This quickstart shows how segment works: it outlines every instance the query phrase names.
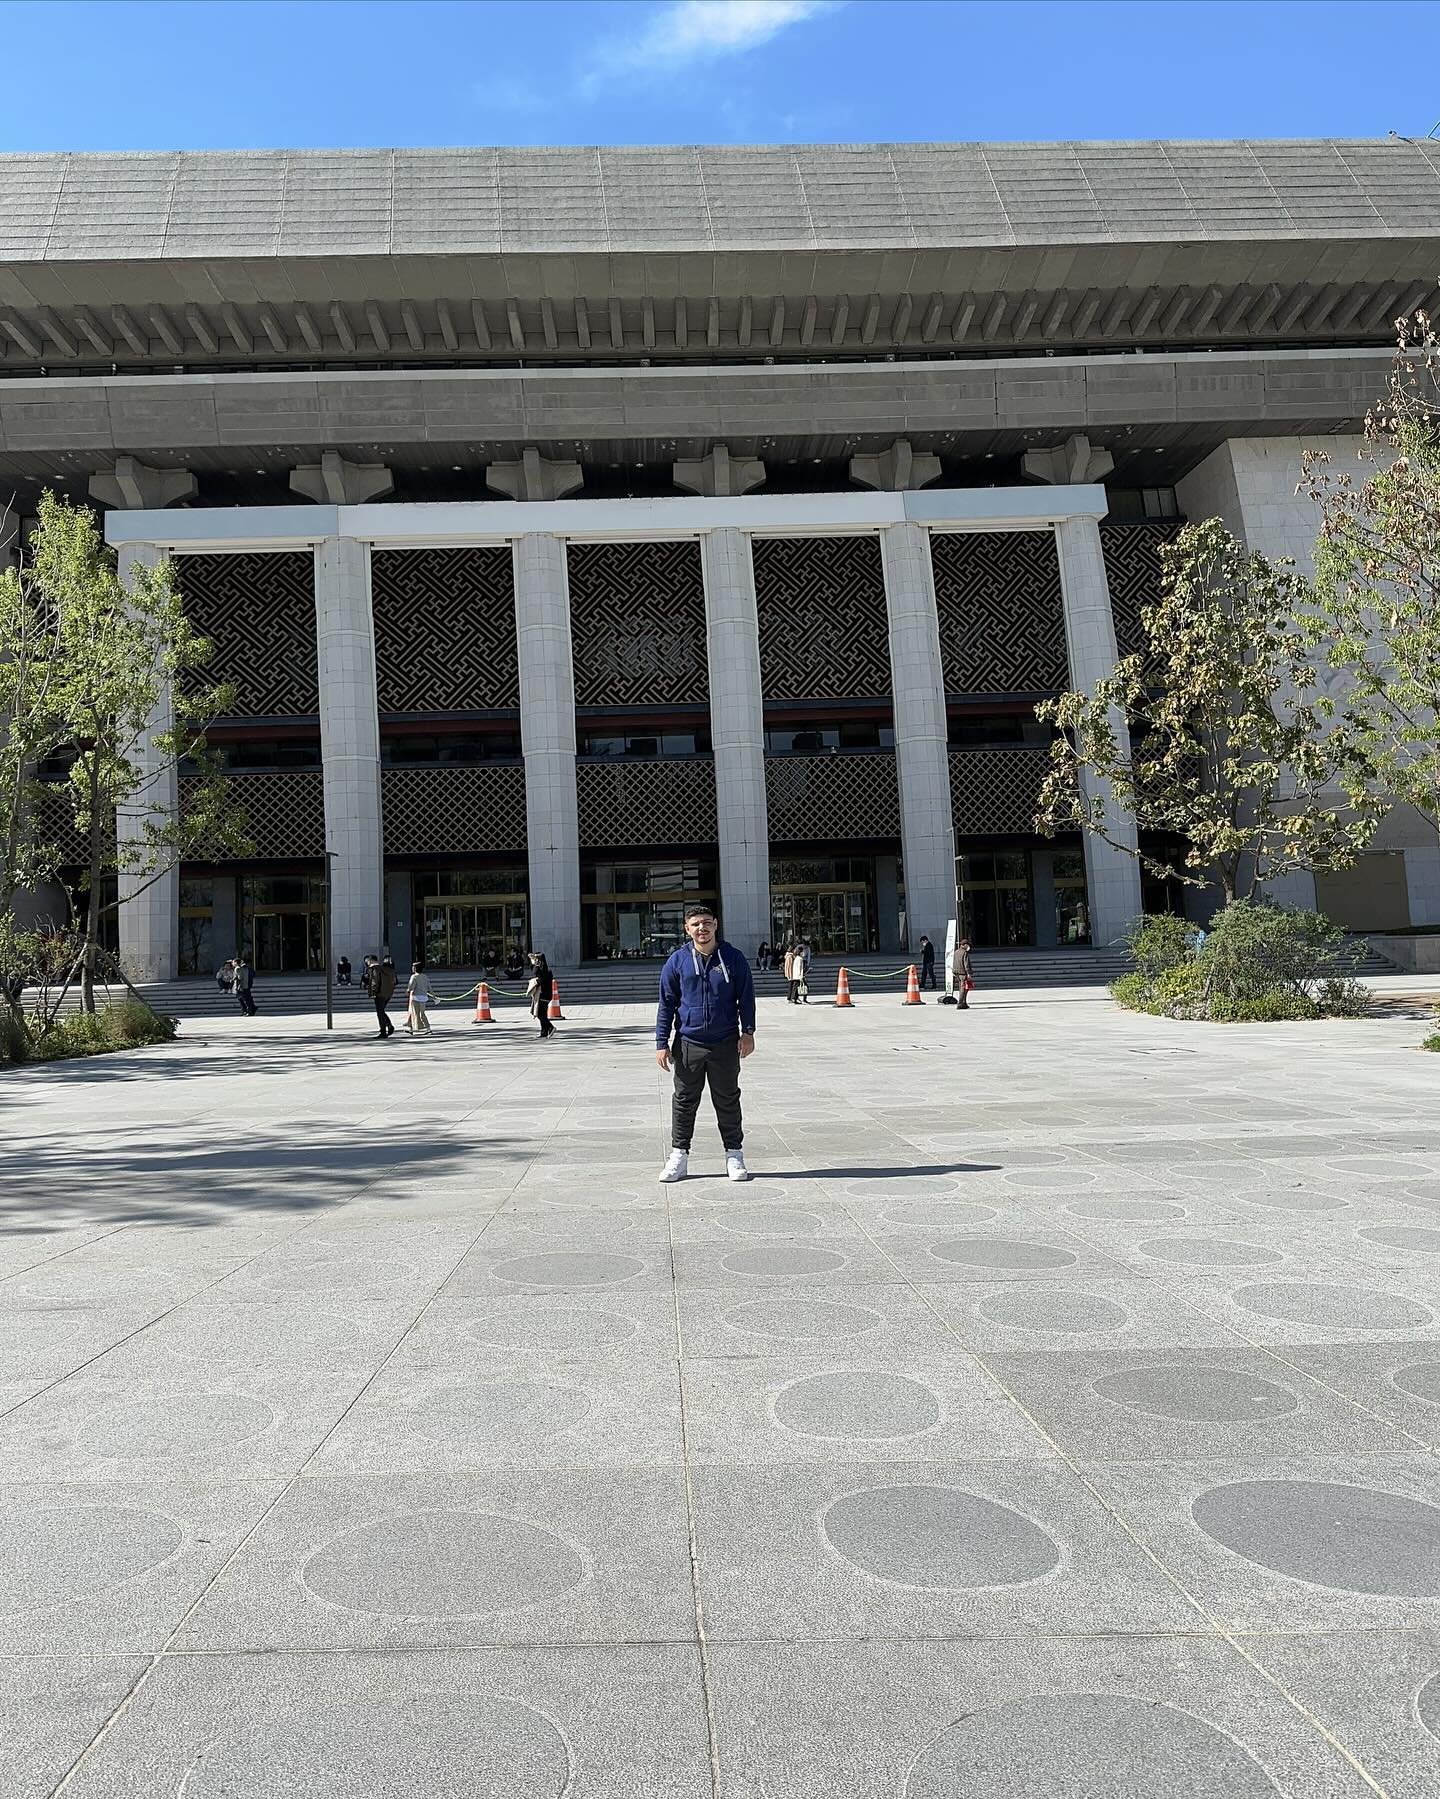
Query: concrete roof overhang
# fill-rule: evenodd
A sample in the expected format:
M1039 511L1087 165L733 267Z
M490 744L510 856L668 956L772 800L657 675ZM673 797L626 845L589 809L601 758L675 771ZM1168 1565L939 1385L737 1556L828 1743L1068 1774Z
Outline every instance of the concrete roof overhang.
M1391 139L1359 142L939 145L308 152L0 157L0 370L303 365L694 361L1001 353L1052 348L1385 341L1396 315L1435 300L1440 269L1440 144Z

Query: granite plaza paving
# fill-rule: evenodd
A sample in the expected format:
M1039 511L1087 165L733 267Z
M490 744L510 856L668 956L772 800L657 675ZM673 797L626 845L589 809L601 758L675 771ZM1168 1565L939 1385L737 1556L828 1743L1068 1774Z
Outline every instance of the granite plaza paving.
M620 1005L579 1012L544 1049L513 1013L487 1031L442 1011L433 1041L373 1043L351 1018L329 1039L312 1019L198 1022L171 1048L4 1077L0 1313L0 1791L9 1799L321 1795L329 1799L1170 1799L1434 1795L1440 1777L1440 1108L1414 1019L1224 1030L1139 1020L1080 990L992 995L969 1016L870 998L851 1013L762 1002L759 1053L744 1071L753 1183L729 1187L705 1112L690 1182L662 1190L666 1083L649 1058L649 1011Z

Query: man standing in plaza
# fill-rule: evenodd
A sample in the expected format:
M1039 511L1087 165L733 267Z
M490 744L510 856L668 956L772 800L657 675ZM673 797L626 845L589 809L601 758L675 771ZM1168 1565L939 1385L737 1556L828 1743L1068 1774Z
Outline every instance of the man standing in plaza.
M919 986L923 988L935 989L937 984L935 971L936 957L935 946L926 934L922 934L920 941L921 965Z
M383 962L375 963L369 972L371 993L379 1026L377 1037L385 1041L394 1035L394 1027L388 1012L388 1006L397 986L397 975L391 958L387 956Z
M656 1062L664 1070L673 1070L672 1151L659 1179L668 1184L686 1178L696 1114L707 1081L725 1151L727 1177L734 1182L750 1179L743 1157L743 1131L738 1064L754 1050L755 996L748 959L721 939L714 914L708 905L697 903L686 908L685 925L688 942L673 952L661 971L655 1047Z

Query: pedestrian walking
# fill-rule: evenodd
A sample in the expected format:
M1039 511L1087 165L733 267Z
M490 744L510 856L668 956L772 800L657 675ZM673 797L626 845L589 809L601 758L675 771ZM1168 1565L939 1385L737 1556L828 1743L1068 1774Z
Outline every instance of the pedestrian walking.
M957 1009L969 1009L968 996L975 986L973 975L970 939L963 937L957 942L952 961L953 985Z
M243 1015L254 1017L258 1010L253 995L253 970L246 957L242 954L234 963L232 973L232 991Z
M428 978L420 961L412 963L412 969L407 988L407 1033L414 1035L432 1034L427 1011L430 1000Z
M926 933L921 935L920 942L921 965L919 986L923 988L935 989L937 985L935 968L936 960L935 946Z
M365 980L375 1008L379 1029L377 1035L379 1040L386 1040L394 1035L394 1027L388 1011L388 1006L398 983L398 977L392 961L387 957L383 964L378 962L372 957L366 957Z
M739 1080L739 1062L754 1051L755 1018L754 984L747 958L722 940L715 915L707 905L696 903L686 908L685 927L689 941L671 953L661 972L655 1036L655 1057L662 1070L673 1071L671 1154L659 1177L666 1184L686 1179L696 1114L707 1083L725 1151L727 1179L738 1182L750 1179L743 1152L743 1124Z
M532 1015L539 1021L539 1041L544 1041L556 1034L554 1025L548 1016L554 988L553 973L543 952L532 952L530 958L532 973L527 988Z
M803 967L803 959L796 944L792 942L786 948L783 960L783 971L787 986L787 1004L799 1004L799 991Z
M801 1003L808 1004L809 992L809 980L812 957L812 950L808 939L801 939L798 948L801 959L799 974L799 998Z

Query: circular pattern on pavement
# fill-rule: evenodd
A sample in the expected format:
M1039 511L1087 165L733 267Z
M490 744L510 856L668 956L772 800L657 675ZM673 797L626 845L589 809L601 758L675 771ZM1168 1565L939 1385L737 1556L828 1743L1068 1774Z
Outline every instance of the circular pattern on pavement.
M1092 1185L1100 1179L1099 1171L1074 1168L1039 1168L1031 1170L1024 1169L1006 1172L1004 1177L1007 1184L1023 1190L1046 1191L1067 1190Z
M1234 1240L1211 1238L1197 1239L1170 1238L1149 1240L1138 1245L1140 1252L1153 1258L1180 1265L1217 1268L1258 1266L1284 1261L1281 1252Z
M540 1314L529 1310L522 1314L505 1313L468 1320L462 1328L462 1334L477 1345L531 1351L597 1350L617 1347L635 1338L640 1324L631 1317L605 1312L578 1309Z
M283 1715L269 1724L211 1742L191 1764L179 1789L179 1799L229 1799L238 1794L282 1794L304 1799L431 1799L437 1794L464 1794L467 1799L561 1799L571 1779L571 1756L563 1736L549 1720L519 1700L466 1691L452 1695L425 1694L404 1702L354 1702Z
M941 1405L935 1393L923 1383L906 1377L864 1370L815 1374L796 1381L778 1393L774 1406L776 1421L795 1433L831 1440L882 1440L909 1437L933 1427L941 1418Z
M989 1321L1006 1327L1035 1332L1079 1334L1114 1330L1126 1324L1129 1315L1122 1307L1105 1298L1089 1294L1039 1290L989 1294L975 1309Z
M140 1459L193 1455L244 1442L262 1434L275 1421L272 1409L261 1401L243 1393L168 1392L153 1399L121 1403L87 1421L77 1433L77 1444L92 1454L113 1459Z
M1362 1238L1386 1247L1429 1254L1440 1254L1440 1230L1423 1227L1397 1225L1373 1227L1360 1230L1357 1234Z
M1158 1701L1107 1694L1035 1694L970 1714L947 1726L915 1759L904 1782L903 1799L954 1799L961 1794L993 1799L1037 1799L1041 1795L1083 1795L1083 1799L1161 1799L1182 1793L1186 1799L1276 1799L1277 1785L1245 1747L1203 1719Z
M890 1197L910 1201L957 1198L959 1190L959 1177L955 1175L935 1175L903 1174L899 1175L880 1175L859 1179L850 1179L841 1183L841 1190L849 1197L858 1199Z
M1297 1187L1247 1191L1243 1196L1244 1203L1297 1212L1324 1212L1347 1209L1350 1202L1342 1197Z
M1313 1584L1367 1596L1440 1597L1440 1508L1384 1490L1354 1485L1296 1480L1257 1480L1232 1483L1207 1490L1191 1502L1195 1524L1215 1541L1257 1566Z
M1422 1725L1431 1736L1440 1742L1440 1673L1436 1673L1429 1678L1418 1691L1415 1701L1417 1717Z
M951 1240L929 1246L929 1252L933 1257L966 1267L1014 1270L1041 1271L1070 1266L1078 1260L1074 1253L1057 1245L999 1238L978 1236Z
M97 1266L65 1262L40 1266L16 1277L16 1285L21 1292L38 1299L78 1302L135 1298L150 1300L179 1288L182 1283L180 1275L168 1269L149 1266Z
M739 1330L761 1336L795 1342L819 1341L863 1335L884 1324L883 1315L869 1308L844 1302L816 1300L756 1299L730 1308L721 1315L724 1322Z
M358 1323L335 1313L295 1309L263 1302L248 1303L227 1310L209 1309L174 1314L152 1332L159 1347L172 1359L187 1365L237 1361L249 1366L261 1362L287 1361L315 1355L325 1358L360 1343L363 1333Z
M938 1225L959 1229L965 1229L988 1222L999 1215L997 1208L975 1202L955 1200L950 1202L918 1200L887 1205L879 1215L883 1222L902 1228L933 1228Z
M1239 1423L1277 1418L1298 1409L1298 1396L1285 1385L1235 1370L1209 1367L1184 1366L1118 1370L1091 1383L1097 1395L1119 1406L1151 1416L1183 1421Z
M979 1589L1027 1584L1043 1578L1060 1564L1060 1549L1053 1539L1020 1512L961 1489L923 1485L897 1485L861 1490L836 1499L821 1514L824 1534L837 1553L860 1571L886 1581L932 1590Z
M350 1612L392 1616L449 1618L481 1616L555 1600L582 1583L587 1573L580 1557L559 1536L524 1521L487 1512L435 1511L399 1514L360 1525L332 1539L308 1557L301 1574L306 1586L320 1599Z
M1389 1330L1420 1327L1433 1322L1433 1314L1424 1306L1403 1297L1368 1289L1327 1284L1295 1283L1243 1287L1232 1294L1235 1303L1250 1313L1279 1321L1332 1329Z
M1163 1221L1183 1218L1188 1215L1187 1208L1177 1203L1163 1200L1136 1200L1100 1199L1075 1202L1065 1207L1065 1211L1074 1216L1095 1220L1110 1220Z
M1347 1176L1361 1176L1374 1179L1402 1179L1430 1176L1434 1171L1427 1163L1380 1157L1367 1158L1361 1157L1330 1162L1326 1166Z
M425 1437L464 1450L468 1445L519 1446L557 1436L586 1419L594 1406L590 1395L582 1389L553 1381L518 1379L448 1386L425 1396L410 1409L415 1428Z
M410 1281L417 1273L415 1266L406 1262L354 1255L317 1258L314 1262L299 1261L274 1267L256 1274L255 1283L268 1290L325 1293L356 1293L360 1291L389 1291Z
M775 1279L800 1277L828 1272L845 1265L846 1257L839 1252L811 1247L779 1244L734 1252L723 1257L721 1265L726 1271L751 1277Z
M496 1265L492 1271L497 1278L519 1285L566 1287L607 1285L630 1280L644 1272L644 1263L636 1258L620 1254L582 1251L561 1251L510 1258Z
M777 1238L812 1237L823 1231L823 1219L807 1211L788 1208L769 1208L747 1208L727 1213L715 1221L719 1228L735 1235Z
M18 1511L0 1518L0 1615L17 1615L109 1591L154 1569L172 1557L183 1545L183 1532L175 1520L153 1511L115 1505L83 1505Z
M1390 1377L1393 1384L1402 1391L1433 1404L1440 1404L1440 1361L1414 1364L1394 1372Z

